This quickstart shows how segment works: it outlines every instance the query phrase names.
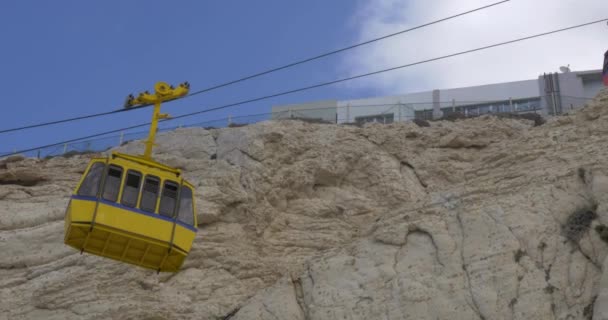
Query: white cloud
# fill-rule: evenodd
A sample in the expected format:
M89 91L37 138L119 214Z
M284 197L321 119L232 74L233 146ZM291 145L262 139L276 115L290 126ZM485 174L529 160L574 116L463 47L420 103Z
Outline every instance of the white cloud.
M342 67L344 72L353 75L401 65L513 39L608 17L608 0L513 0L506 3L429 27L391 38L351 51L343 60ZM390 72L351 82L348 86L352 88L368 88L376 90L380 94L397 94L441 88L450 88L535 78L544 72L557 72L560 66L570 64L572 70L601 69L604 52L608 49L608 28L604 22L596 25L466 55ZM495 2L491 0L368 0L361 2L352 19L357 41L363 41L428 22Z

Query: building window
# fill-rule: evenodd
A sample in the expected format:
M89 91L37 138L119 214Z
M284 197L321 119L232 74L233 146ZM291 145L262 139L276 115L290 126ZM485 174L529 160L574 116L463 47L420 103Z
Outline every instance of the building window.
M108 171L106 178L103 194L103 199L113 202L117 201L120 189L121 179L123 170L120 166L110 165Z
M510 105L508 104L502 104L499 109L499 112L504 113L508 113L512 111Z
M540 99L530 100L530 105L532 110L537 110L541 109L541 104Z
M367 123L381 123L386 124L393 123L394 121L394 114L392 113L390 114L386 114L374 115L355 117L355 122L360 124Z
M432 120L433 118L433 110L431 109L428 109L424 110L416 110L414 111L414 115L415 119L426 120Z
M479 106L478 111L480 115L491 113L492 105L481 105L483 106Z
M158 193L159 191L160 179L154 176L146 176L143 188L140 206L140 209L150 212L155 212Z
M121 202L124 205L130 207L136 207L137 203L141 181L141 177L142 177L141 173L132 170L128 170L126 178L124 184L122 197Z
M388 114L380 114L367 116L355 117L355 122L363 124L364 123L371 123L375 122L380 123L391 123L395 120L395 116L392 112Z
M172 181L165 181L163 191L161 197L159 208L159 214L169 217L173 217L175 208L177 202L178 184Z
M485 114L503 113L522 112L538 110L540 109L540 98L534 98L530 99L524 99L511 101L507 100L498 102L461 106L456 107L457 112L470 116L477 116Z
M478 116L479 114L479 106L468 106L465 110L465 114L469 116Z
M91 196L96 197L99 189L100 182L105 166L102 162L95 162L91 166L79 188L77 194L83 196Z
M533 99L527 99L514 101L513 104L515 111L520 112L534 111L537 110L541 109L541 107L540 98L535 98Z

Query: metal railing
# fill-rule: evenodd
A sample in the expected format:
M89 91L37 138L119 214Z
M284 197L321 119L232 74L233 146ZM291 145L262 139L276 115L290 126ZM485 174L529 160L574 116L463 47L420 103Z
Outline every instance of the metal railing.
M286 110L241 116L230 116L223 118L189 124L160 128L157 132L165 132L181 128L193 128L197 127L211 129L230 127L238 127L269 120L300 120L318 123L334 123L345 125L360 125L371 122L389 124L395 122L411 121L415 119L427 121L442 119L449 120L474 117L490 114L515 115L534 113L539 115L548 116L547 112L540 107L539 98L496 101L451 101L436 103L429 102L413 103L363 104L349 104L327 107ZM29 157L46 158L84 153L103 152L131 141L147 138L148 130L133 132L121 132L120 134L93 139L74 142L51 147L43 148L28 152L24 155ZM564 112L586 104L592 98L572 97L562 96L562 108ZM328 110L335 110L335 119L327 119ZM1 154L12 153L9 151Z

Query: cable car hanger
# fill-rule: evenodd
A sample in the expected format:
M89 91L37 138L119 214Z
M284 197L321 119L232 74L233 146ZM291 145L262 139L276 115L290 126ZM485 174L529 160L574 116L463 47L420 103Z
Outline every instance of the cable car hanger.
M188 95L189 85L186 81L175 88L164 82L157 82L154 93L144 92L135 97L129 94L125 103L125 108L131 108L144 104L154 104L154 110L148 138L145 142L145 150L143 155L135 155L112 152L109 156L91 159L71 198L66 211L64 243L80 251L154 270L158 272L178 272L191 249L197 230L197 218L195 214L194 186L181 176L181 170L152 160L152 154L159 120L169 118L169 115L160 113L161 103Z
M150 160L152 151L154 144L159 119L166 119L170 118L169 114L161 114L160 111L161 103L164 102L174 100L187 95L189 91L190 84L187 82L182 83L176 88L164 82L157 82L155 85L155 93L151 94L147 91L139 94L136 99L132 94L127 96L124 107L127 109L144 105L154 105L153 116L147 141L145 143L146 146L143 158Z

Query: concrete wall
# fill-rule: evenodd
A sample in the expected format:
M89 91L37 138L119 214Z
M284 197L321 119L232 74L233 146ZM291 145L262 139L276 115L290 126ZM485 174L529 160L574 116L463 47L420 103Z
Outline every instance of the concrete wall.
M414 110L426 110L455 106L471 105L489 101L507 101L511 98L516 99L539 97L539 88L537 79L521 81L451 89L429 91L396 96L340 101L338 103L338 123L354 122L357 117L388 113L394 113L394 121L405 121L414 119ZM441 116L440 112L434 112Z
M415 110L434 110L434 117L441 116L441 112L437 112L437 107L441 108L474 105L485 102L504 101L534 98L541 98L542 114L548 114L549 108L553 109L553 100L547 101L543 76L536 79L468 87L430 91L394 96L365 99L341 101L338 102L338 122L354 122L357 117L382 114L393 113L395 121L405 121L413 119ZM595 97L602 87L601 70L561 73L555 75L556 102L558 114L582 106L589 100L584 98Z
M604 87L604 85L601 79L601 78L595 81L585 81L583 87L583 95L582 97L590 98L594 98Z
M338 103L336 100L327 100L325 101L320 101L308 103L287 105L273 106L272 109L272 119L300 118L321 119L325 121L332 122L336 122L336 111Z
M558 114L583 105L588 101L582 97L593 97L602 89L601 70L592 71L560 73L545 77L541 76L537 79L510 82L469 87L421 92L401 95L342 101L322 101L310 103L278 106L272 108L273 112L281 112L273 115L273 119L295 117L320 118L327 121L337 121L338 123L355 122L358 117L393 114L394 121L405 121L412 120L417 110L430 110L435 109L435 116L441 116L441 112L436 110L441 108L471 105L478 105L484 102L494 102L534 98L541 98L542 114L552 113L553 101L549 94L545 92L547 87L544 79L554 78L554 88L556 92L556 100ZM326 108L323 110L309 110L309 109Z
M539 90L541 93L543 110L545 114L552 115L556 113L559 114L584 106L589 100L588 98L592 98L596 96L602 88L601 75L601 70L591 70L593 71L557 73L539 77Z
M510 82L496 84L492 84L479 86L441 90L441 101L450 101L463 102L459 105L472 104L488 101L498 101L509 100L510 98L517 99L531 98L539 96L538 84L537 80L526 80L522 81Z
M595 71L580 72L579 75L583 82L583 97L590 98L594 98L604 87L602 76L602 70L593 70Z

